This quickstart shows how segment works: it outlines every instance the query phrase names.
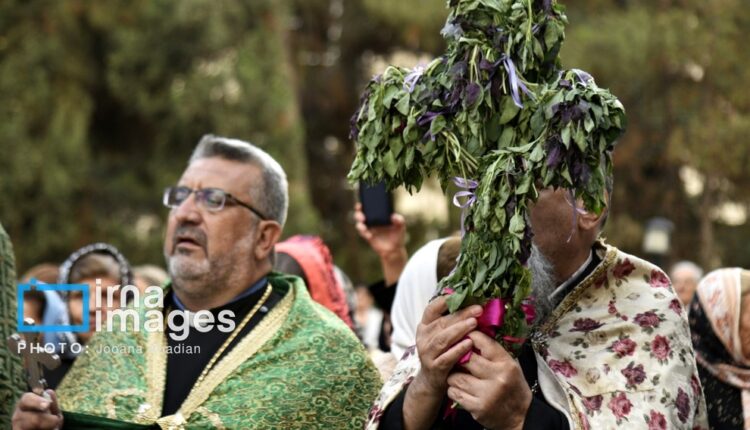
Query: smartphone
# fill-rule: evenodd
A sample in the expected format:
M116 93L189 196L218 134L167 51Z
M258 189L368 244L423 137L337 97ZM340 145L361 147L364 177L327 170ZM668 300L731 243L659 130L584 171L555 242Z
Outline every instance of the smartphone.
M391 194L386 187L385 182L380 182L372 184L364 182L360 182L359 187L359 196L363 212L366 218L366 224L368 227L375 226L391 225L391 216L393 212L393 202Z

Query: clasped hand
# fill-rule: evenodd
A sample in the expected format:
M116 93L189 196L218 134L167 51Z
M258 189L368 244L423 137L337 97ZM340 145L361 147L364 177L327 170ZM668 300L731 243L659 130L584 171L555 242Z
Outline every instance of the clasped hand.
M507 351L492 338L475 329L482 310L480 306L471 306L453 314L444 315L447 309L444 296L432 301L426 309L417 331L416 341L422 369L413 382L419 389L414 391L428 392L433 396L445 396L461 405L481 425L490 429L522 429L527 411L531 403L532 395L519 364ZM459 371L454 368L460 358L472 349L477 350Z

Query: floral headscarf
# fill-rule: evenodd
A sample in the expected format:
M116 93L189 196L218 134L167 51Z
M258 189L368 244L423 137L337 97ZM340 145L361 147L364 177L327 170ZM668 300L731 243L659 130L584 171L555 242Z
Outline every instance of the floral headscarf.
M697 288L697 293L691 305L690 320L692 338L698 364L723 384L708 380L704 384L709 411L712 426L733 424L739 428L750 429L750 359L744 356L739 334L742 292L741 283L742 268L728 268L714 271L702 279ZM737 397L737 390L741 395L741 402L731 401Z

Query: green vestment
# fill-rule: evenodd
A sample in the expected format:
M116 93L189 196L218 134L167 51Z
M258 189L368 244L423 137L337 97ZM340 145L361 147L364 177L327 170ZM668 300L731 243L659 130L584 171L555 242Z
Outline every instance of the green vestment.
M12 353L5 345L8 337L17 330L17 321L16 316L17 312L15 262L13 251L9 238L0 224L0 341L4 342L0 352L0 428L10 428L13 409L16 401L24 390L25 384L22 378L22 367L20 357Z
M283 297L262 320L213 367L203 381L196 383L176 414L161 418L166 370L165 333L140 331L97 333L62 382L58 394L63 410L145 425L156 424L162 428L347 429L362 429L369 406L377 394L381 383L378 373L352 331L332 313L311 299L302 281L296 277L272 273L268 278L275 292ZM70 416L66 427L86 428L79 416Z

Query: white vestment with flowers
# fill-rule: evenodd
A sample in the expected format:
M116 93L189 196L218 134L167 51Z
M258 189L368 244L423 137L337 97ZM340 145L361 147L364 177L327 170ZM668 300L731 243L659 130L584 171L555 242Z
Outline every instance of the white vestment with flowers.
M604 244L597 244L594 250L602 260L588 277L575 286L538 329L531 340L537 357L539 386L546 400L565 415L571 428L576 430L625 428L642 429L708 429L706 407L697 371L686 315L665 273L652 264ZM384 411L418 372L420 367L418 355L412 347L404 356L382 389L370 412L367 429L376 429Z

